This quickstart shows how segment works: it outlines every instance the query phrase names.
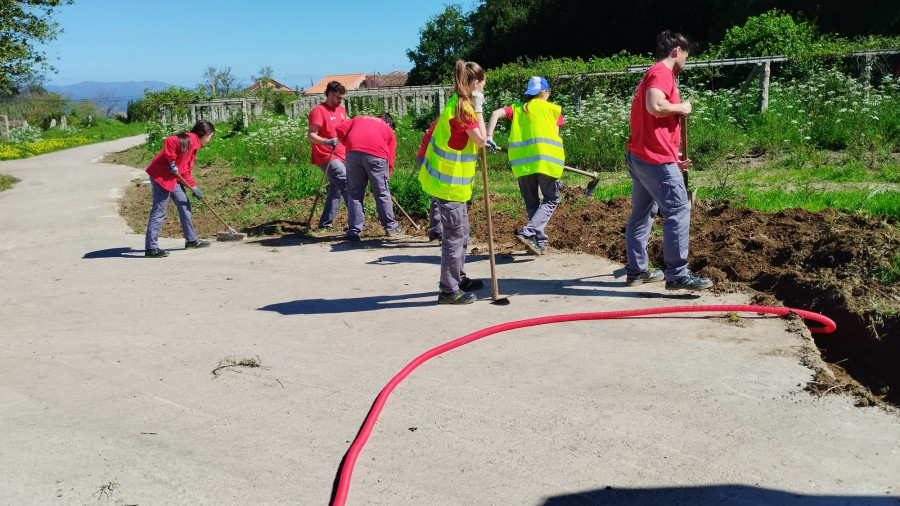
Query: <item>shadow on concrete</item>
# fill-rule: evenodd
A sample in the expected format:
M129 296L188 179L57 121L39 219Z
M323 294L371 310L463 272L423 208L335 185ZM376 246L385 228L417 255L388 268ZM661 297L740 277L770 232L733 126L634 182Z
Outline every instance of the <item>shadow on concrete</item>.
M350 313L357 312L375 311L385 309L422 307L436 305L437 291L412 294L391 295L340 299L310 299L271 304L258 309L262 311L273 311L285 315L297 315Z
M83 255L82 259L114 258L116 257L131 258L144 258L144 250L138 250L128 247L121 248L112 248L90 252Z
M778 505L797 506L844 505L861 506L865 505L882 506L900 504L900 499L896 496L837 496L809 495L742 485L712 485L707 486L630 489L618 489L609 487L585 492L550 497L540 506L579 506L602 505L606 506L657 505L675 506L716 505Z

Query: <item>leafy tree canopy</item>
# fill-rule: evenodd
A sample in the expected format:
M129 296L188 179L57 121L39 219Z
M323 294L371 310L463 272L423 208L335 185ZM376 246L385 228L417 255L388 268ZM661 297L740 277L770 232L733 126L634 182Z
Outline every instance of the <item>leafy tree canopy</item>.
M17 91L19 83L30 78L36 73L54 69L47 60L45 54L35 48L35 44L48 42L55 39L60 30L57 23L51 20L54 9L63 4L72 4L74 0L0 0L0 94L8 94Z
M408 85L424 85L445 82L451 79L454 62L458 59L466 57L471 40L472 33L470 21L460 5L447 5L443 12L429 19L420 31L420 41L418 47L414 50L407 50L407 56L414 64L409 74Z

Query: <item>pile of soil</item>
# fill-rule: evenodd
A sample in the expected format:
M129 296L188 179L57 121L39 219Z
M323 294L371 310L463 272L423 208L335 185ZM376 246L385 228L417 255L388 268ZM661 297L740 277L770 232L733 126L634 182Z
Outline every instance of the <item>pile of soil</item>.
M692 271L716 281L713 290L726 291L751 290L754 304L794 307L822 313L837 322L837 332L814 336L823 358L829 363L836 377L819 377L808 386L813 393L850 392L858 397L860 405L889 403L900 406L900 296L900 282L882 283L875 277L900 251L900 233L897 220L846 215L831 209L813 213L799 208L769 214L720 202L697 201L692 210L690 241L690 263ZM548 224L549 250L587 253L625 264L625 228L631 206L629 198L583 201L583 188L569 186L564 189L563 201ZM236 215L267 192L248 177L225 176L227 171L207 166L195 168L195 177L202 182L205 195L215 195L214 204L222 216ZM335 240L335 233L318 238L305 229L311 198L300 202L271 202L250 227L235 227L254 236L302 235L305 240ZM150 205L149 186L135 180L120 203L120 211L136 233L144 232ZM522 250L513 235L526 222L523 208L520 217L491 216L498 253ZM474 201L469 208L473 239L484 243L487 237L483 204ZM224 228L211 213L200 211L195 214L195 226L202 237L211 237ZM661 233L652 234L648 249L652 265L663 266ZM182 236L174 210L170 210L161 234L165 237ZM302 209L296 221L267 220L265 216L284 216L280 211L289 207ZM334 225L347 226L343 208ZM413 214L415 221L427 225L427 216ZM367 234L382 234L379 226ZM491 195L491 202L499 202L499 196ZM425 229L414 235L426 235Z

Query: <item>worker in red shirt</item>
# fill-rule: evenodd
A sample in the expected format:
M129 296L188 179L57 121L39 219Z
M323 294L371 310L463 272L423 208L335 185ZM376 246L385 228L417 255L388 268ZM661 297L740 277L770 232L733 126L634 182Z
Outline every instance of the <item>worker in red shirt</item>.
M346 146L348 229L346 235L348 240L356 242L360 240L360 235L365 219L362 202L364 197L367 184L371 184L371 190L375 201L378 218L388 236L398 236L405 232L394 217L389 185L390 174L393 168L396 150L395 123L389 113L383 113L380 117L358 116L339 125L336 130L338 140Z
M442 239L442 228L440 220L439 203L432 197L429 213L429 222L428 237L429 241L437 241L440 243ZM420 168L424 162L429 142L438 119L435 119L425 133L416 156L416 168Z
M330 81L326 87L326 100L313 108L308 115L308 129L307 138L311 145L311 162L327 173L330 184L324 202L324 208L317 228L329 229L340 208L341 200L347 201L347 181L345 165L345 147L339 144L336 132L337 126L349 119L347 113L341 102L347 90L339 81Z
M178 180L178 174L190 185L190 189L198 200L203 198L191 174L197 150L206 145L212 138L215 132L214 126L206 120L199 120L190 132L183 132L165 138L162 149L154 158L146 169L151 181L152 193L152 204L145 236L145 258L162 258L168 256L168 251L159 248L158 237L166 214L168 199L172 200L176 206L185 241L185 249L205 248L211 245L209 241L200 240L192 224L191 205L186 193L187 189Z

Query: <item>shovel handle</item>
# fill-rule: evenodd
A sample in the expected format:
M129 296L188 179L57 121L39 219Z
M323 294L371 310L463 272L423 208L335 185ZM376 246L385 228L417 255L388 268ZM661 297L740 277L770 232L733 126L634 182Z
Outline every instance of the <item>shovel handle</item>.
M594 179L598 179L599 174L595 172L590 172L568 166L564 166L563 169L567 171L583 175L590 177Z
M222 223L229 231L232 234L236 233L214 209L208 204L204 200L200 199L205 204L207 209L211 211ZM180 173L176 173L177 177L186 188L192 188L188 183L183 177Z

